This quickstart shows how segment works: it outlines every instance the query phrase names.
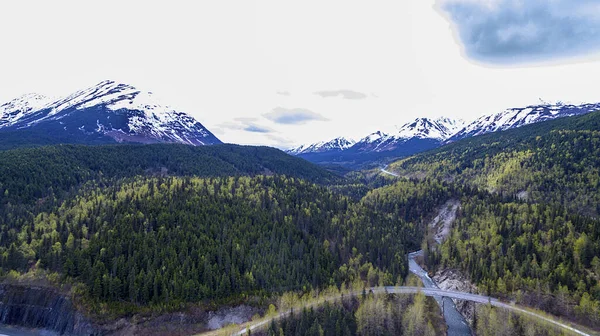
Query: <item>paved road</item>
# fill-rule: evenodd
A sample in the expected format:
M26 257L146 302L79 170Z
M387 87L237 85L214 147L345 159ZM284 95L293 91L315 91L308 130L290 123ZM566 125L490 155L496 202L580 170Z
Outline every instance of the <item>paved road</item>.
M434 296L440 307L443 308L443 312L444 318L448 327L448 336L468 336L473 334L463 315L458 310L452 299L444 296ZM423 269L415 262L414 257L423 253L420 251L409 254L409 270L420 278L426 288L438 288L438 287ZM401 177L397 174L387 170L387 166L380 169L382 173L396 177Z
M367 289L370 292L377 294L391 293L396 294L414 294L421 292L427 296L431 296L437 299L443 297L452 303L452 307L455 307L453 302L449 299L465 300L482 304L489 304L496 307L502 308L531 316L548 322L577 334L585 336L593 336L584 332L559 322L555 320L517 306L512 304L505 303L495 298L469 293L443 290L438 288L404 287L395 287L390 286L386 287L379 287ZM252 331L267 326L272 320L284 318L289 315L291 311L287 311L279 314L271 318L244 327L233 335L241 336L246 334L248 330ZM423 278L428 279L435 286L433 282L420 267L414 267L419 265L409 256L409 264L411 260L414 264L411 270L413 269L418 272L418 269L425 273ZM386 170L387 166L380 169L382 173L398 177L399 175ZM325 300L328 301L339 299L341 297L332 297ZM348 295L359 295L363 292L355 292ZM449 311L448 310L445 302L445 311ZM470 330L467 325L468 334L470 334ZM317 305L313 304L308 307ZM460 314L456 311L460 316L464 320Z
M458 310L453 300L444 296L434 296L435 299L440 307L441 309L443 306L443 312L444 318L448 327L448 336L468 336L472 335L470 327L462 314ZM422 250L408 254L409 264L409 270L414 274L420 278L425 288L432 289L439 289L433 280L429 276L425 270L420 267L415 261L415 257L423 254Z
M489 304L493 306L528 315L546 321L559 327L563 328L579 335L588 336L593 336L589 334L559 322L555 320L512 304L505 303L495 298L469 293L445 290L433 288L411 287L397 287L390 286L386 287L375 287L366 290L375 294L393 293L394 294L416 294L420 292L427 296L438 297L446 297L454 299L463 300L484 304ZM269 319L261 321L251 325L246 326L234 335L242 336L246 334L248 329L252 331L266 326L274 319L280 319L289 315L290 311L279 314ZM342 296L327 298L327 301L332 301L340 298ZM361 295L362 292L355 292L345 295Z
M397 177L401 177L399 175L390 171L386 170L387 166L384 166L386 167L380 169L380 171L386 174Z

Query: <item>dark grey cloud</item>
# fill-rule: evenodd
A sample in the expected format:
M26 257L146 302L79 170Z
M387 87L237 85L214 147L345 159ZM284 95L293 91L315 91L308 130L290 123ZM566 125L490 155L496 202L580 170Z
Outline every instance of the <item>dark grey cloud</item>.
M500 64L555 60L567 57L581 56L600 51L600 1L594 0L438 0L438 5L456 25L458 36L464 46L467 56L477 61Z
M258 133L271 133L275 131L268 127L260 125L261 124L257 123L258 119L254 118L236 118L231 122L227 122L217 125L217 127L221 128L237 130L241 130L249 132Z
M329 91L318 91L313 93L315 94L325 98L334 97L341 97L345 99L363 99L367 98L367 95L363 93L350 90L333 90Z
M311 121L324 121L329 120L318 113L302 108L291 108L291 109L280 107L276 107L270 112L263 115L266 118L276 123L283 124L304 124Z

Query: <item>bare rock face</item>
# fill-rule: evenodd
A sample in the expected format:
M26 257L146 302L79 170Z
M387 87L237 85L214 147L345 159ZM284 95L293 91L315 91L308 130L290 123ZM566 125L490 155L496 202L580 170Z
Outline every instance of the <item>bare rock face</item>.
M461 205L459 201L453 199L446 202L446 204L441 207L438 214L432 221L430 224L430 227L435 230L434 240L435 240L437 244L442 244L443 242L450 234L452 226L456 218L457 212Z
M475 285L471 283L468 277L459 270L455 269L445 269L437 272L431 279L437 284L440 289L452 291L458 291L472 293L478 293ZM473 321L475 309L475 303L464 301L453 300L458 310L465 318L470 325L473 326Z
M85 317L75 309L69 297L65 296L54 289L45 287L29 287L14 285L0 285L0 323L7 325L15 325L30 328L42 329L46 330L50 333L56 333L62 335L101 335L100 331Z

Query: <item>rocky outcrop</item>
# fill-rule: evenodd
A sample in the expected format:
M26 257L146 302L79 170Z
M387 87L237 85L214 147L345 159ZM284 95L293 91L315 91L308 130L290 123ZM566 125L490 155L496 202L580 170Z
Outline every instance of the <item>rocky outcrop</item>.
M475 285L471 283L468 277L463 274L460 270L454 269L445 269L443 270L439 270L432 278L439 288L445 290L472 293L478 293ZM473 320L475 308L475 303L467 301L453 299L457 309L465 318L470 325L473 326Z
M220 328L232 323L237 324L247 322L256 314L260 314L262 310L249 306L243 305L235 307L223 307L215 311L206 311L198 307L191 307L182 312L148 314L141 314L100 322L86 316L75 307L70 296L53 287L28 284L0 284L0 325L13 326L17 328L23 328L23 334L28 335L27 329L35 329L35 335L41 331L45 335L102 335L119 336L140 335L149 336L168 335L179 336L195 334Z
M100 335L101 333L90 321L79 312L76 309L68 296L62 294L54 288L0 284L0 324L20 326L30 328L44 329L62 335Z

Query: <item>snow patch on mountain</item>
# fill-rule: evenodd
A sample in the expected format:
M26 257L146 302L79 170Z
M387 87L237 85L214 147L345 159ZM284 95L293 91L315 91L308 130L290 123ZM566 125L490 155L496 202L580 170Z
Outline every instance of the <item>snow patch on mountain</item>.
M389 138L390 136L389 134L381 131L377 131L377 132L372 133L358 141L357 144L363 144L361 143L370 144L382 141L381 140Z
M3 127L12 125L18 122L23 117L30 113L41 109L51 102L51 98L35 93L29 93L14 99L0 106L0 128Z
M400 139L410 139L415 138L426 139L445 140L454 134L464 125L464 121L441 117L436 119L422 118L418 118L411 122L405 124L400 128L396 137Z
M585 114L595 111L600 110L600 103L589 103L576 105L559 102L554 104L544 103L541 105L530 106L519 108L510 108L498 113L482 116L471 123L467 125L450 138L451 142L468 137L476 136L488 133L506 130L519 127L530 124L559 118Z
M306 145L302 145L296 148L291 149L287 151L289 154L296 155L312 153L320 153L327 152L342 151L347 149L351 147L356 143L353 139L349 139L344 137L340 137L327 141L323 141L312 144Z

